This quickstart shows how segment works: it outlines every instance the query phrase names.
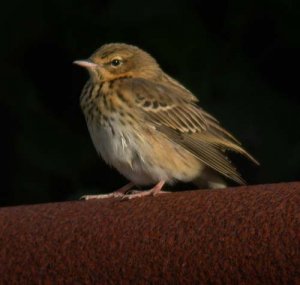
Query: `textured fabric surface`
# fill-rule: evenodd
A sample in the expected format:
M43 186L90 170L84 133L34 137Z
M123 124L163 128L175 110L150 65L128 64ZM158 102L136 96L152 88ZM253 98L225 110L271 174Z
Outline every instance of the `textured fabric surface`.
M300 264L299 227L300 183L283 183L279 184L231 188L216 190L182 192L125 201L115 199L82 201L2 208L0 212L0 284L233 284L296 284L300 282L299 273Z

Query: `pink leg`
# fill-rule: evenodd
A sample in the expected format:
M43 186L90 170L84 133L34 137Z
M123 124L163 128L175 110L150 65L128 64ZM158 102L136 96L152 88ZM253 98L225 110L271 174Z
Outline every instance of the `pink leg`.
M125 193L132 188L132 187L136 185L132 182L129 182L129 183L120 188L113 192L114 193L119 192L123 194L127 194Z
M131 182L113 192L108 194L92 195L85 195L80 198L81 199L85 200L96 199L115 198L118 197L123 197L129 189L130 190L134 185L135 184Z
M148 190L144 191L134 191L134 193L132 194L128 194L123 196L122 199L128 199L128 200L136 198L140 198L146 196L152 195L155 196L159 194L165 193L169 193L170 192L165 192L161 191L161 190L165 183L165 181L159 181L154 187Z

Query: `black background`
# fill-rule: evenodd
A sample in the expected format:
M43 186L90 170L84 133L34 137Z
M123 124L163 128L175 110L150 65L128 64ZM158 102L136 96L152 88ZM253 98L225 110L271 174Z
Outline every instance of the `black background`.
M256 167L246 160L233 157L249 183L269 183L300 180L299 83L299 1L274 0L270 1L253 0L197 1L127 1L39 0L25 1L7 1L2 4L1 59L1 103L0 107L1 125L2 180L0 194L0 205L13 205L77 199L81 194L112 191L126 183L125 179L99 159L92 145L78 101L81 90L88 76L84 70L71 64L73 60L86 58L102 44L112 42L123 42L137 45L152 54L166 72L180 81L199 97L201 106L218 118L224 126L239 138L243 144L261 163L261 167ZM191 186L184 185L185 190Z

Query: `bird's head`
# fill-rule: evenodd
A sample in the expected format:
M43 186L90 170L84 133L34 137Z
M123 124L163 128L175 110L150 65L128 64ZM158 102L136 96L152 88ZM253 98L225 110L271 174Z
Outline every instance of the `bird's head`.
M109 81L124 77L132 77L149 79L153 79L161 75L161 70L154 58L144 51L135 46L125 44L113 43L104 45L97 50L87 59L74 61L74 63L86 68L89 71L91 78L94 82Z

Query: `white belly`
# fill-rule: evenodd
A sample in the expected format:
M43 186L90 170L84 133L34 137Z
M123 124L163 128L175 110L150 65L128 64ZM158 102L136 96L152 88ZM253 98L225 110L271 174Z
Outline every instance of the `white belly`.
M106 162L115 168L130 181L137 185L144 185L155 184L161 181L171 183L177 180L184 181L190 181L198 175L202 167L198 160L179 147L165 139L154 129L149 126L145 129L140 129L132 130L133 126L128 127L116 124L116 120L104 127L91 122L87 125L94 145L97 151ZM182 164L182 161L188 161L190 162Z
M160 177L155 177L156 175L151 171L150 167L144 159L141 148L145 149L145 142L142 142L138 135L133 134L132 131L127 130L122 126L122 130L118 127L112 124L113 130L110 126L102 127L95 125L88 124L88 128L94 145L97 151L105 161L108 164L114 167L129 180L138 185L145 185L155 183L160 180Z

